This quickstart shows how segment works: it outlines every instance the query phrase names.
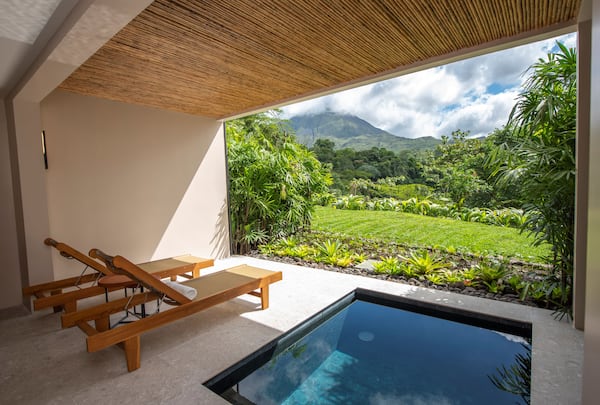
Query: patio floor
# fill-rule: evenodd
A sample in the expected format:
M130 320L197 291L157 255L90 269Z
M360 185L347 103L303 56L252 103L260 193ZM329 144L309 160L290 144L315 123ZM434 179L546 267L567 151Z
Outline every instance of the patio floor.
M333 302L358 287L530 322L533 326L533 349L532 404L580 404L583 349L583 334L568 323L555 321L549 311L524 306L420 288L379 280L242 257L234 257L219 261L214 268L203 270L203 274L242 263L283 271L283 281L271 285L269 310L261 311L259 298L244 296L142 335L141 368L128 374L122 349L113 347L94 353L86 353L84 334L77 328L62 330L60 326L60 315L47 310L32 315L6 311L0 312L0 358L2 362L0 373L0 395L2 403L38 404L125 403L228 404L201 384L208 379Z

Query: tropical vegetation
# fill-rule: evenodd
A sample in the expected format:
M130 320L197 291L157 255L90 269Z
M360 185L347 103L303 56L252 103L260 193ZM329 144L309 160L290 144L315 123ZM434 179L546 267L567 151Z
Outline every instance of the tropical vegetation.
M459 129L446 136L432 149L398 152L375 146L358 150L346 147L339 149L331 139L314 139L310 149L298 143L287 124L269 112L228 122L226 131L230 182L230 210L234 253L246 253L259 246L274 254L318 261L340 267L356 265L362 259L337 238L310 245L295 245L289 238L308 230L317 204L325 206L317 209L312 229L336 229L334 222L344 223L342 231L381 239L391 243L410 243L415 252L380 254L377 272L422 277L435 284L459 280L466 269L456 269L431 253L438 248L443 252L474 253L496 258L517 257L548 264L544 278L520 282L512 272L483 263L479 269L474 264L467 271L479 271L476 281L491 291L502 291L508 285L552 303L568 315L572 297L575 165L576 52L558 43L558 50L530 67L529 74L506 125L483 138L472 138L468 132ZM423 232L423 224L436 220L440 231ZM475 239L488 241L487 232L495 236L489 248L476 245ZM413 235L407 231L411 221L420 223ZM502 249L503 241L518 245L520 249ZM463 226L483 226L474 233ZM344 211L357 220L341 219Z
M277 117L271 114L263 113L228 122L226 127L229 185L229 198L231 221L231 233L234 252L242 254L247 253L259 243L275 238L292 234L310 223L311 213L318 195L326 191L330 183L329 174L311 152L295 141L293 134L286 131Z
M552 247L552 272L548 278L561 291L560 305L569 312L572 296L572 288L574 249L575 182L576 90L576 51L558 43L559 51L548 55L530 67L531 73L512 111L507 127L507 136L490 157L490 166L495 168L495 174L499 184L515 189L524 201L523 208L528 215L523 227L535 234L536 244L549 243Z

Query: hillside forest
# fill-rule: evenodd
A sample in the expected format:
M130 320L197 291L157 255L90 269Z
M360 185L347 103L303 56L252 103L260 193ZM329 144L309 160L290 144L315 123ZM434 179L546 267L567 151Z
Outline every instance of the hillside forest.
M426 198L435 202L452 202L466 207L501 208L522 206L524 202L523 198L492 178L493 169L488 163L488 158L493 150L507 141L507 131L497 130L485 138L469 138L467 131L457 130L447 136L442 137L442 142L433 149L421 151L403 151L396 153L385 148L375 147L364 150L355 150L351 148L336 149L334 142L327 139L317 139L311 149L319 161L330 170L333 182L330 188L332 194L338 196L347 194L360 195L371 198L391 197L403 200L415 197L422 199Z

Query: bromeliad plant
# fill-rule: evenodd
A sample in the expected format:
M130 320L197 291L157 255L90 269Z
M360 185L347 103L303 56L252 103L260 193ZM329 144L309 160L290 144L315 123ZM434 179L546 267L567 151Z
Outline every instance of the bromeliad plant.
M374 271L379 274L385 273L386 274L395 275L403 273L403 268L402 264L398 258L393 256L389 256L385 257L381 257L381 261L374 263Z
M450 271L452 270L443 270L441 274L442 274L445 281L447 283L450 285L458 285L463 284L465 280L465 276L463 274L460 270Z
M360 263L364 258L363 256L349 252L347 245L346 245L338 240L333 241L328 239L322 242L316 243L315 248L316 251L314 259L317 261L336 266L342 267L344 268L354 264Z
M482 280L485 283L497 283L504 277L508 274L508 269L503 263L499 262L482 262L474 267L478 278Z
M425 278L430 282L437 285L441 285L446 284L446 280L442 274L431 273L425 275Z
M322 258L325 263L331 264L335 264L337 258L347 253L347 247L338 240L332 241L327 239L326 241L316 244L318 257Z
M450 267L452 264L444 262L442 258L438 258L431 254L426 250L423 249L412 253L405 259L407 266L412 268L416 274L425 275L433 273L444 268Z
M501 293L504 289L503 279L508 275L508 269L502 262L483 262L473 267L477 277L484 284L489 292L494 294Z
M283 257L293 257L313 262L320 262L340 267L347 267L364 261L363 255L350 252L347 245L337 240L333 240L328 239L321 242L316 242L312 244L301 243L294 237L282 238L277 241L259 246L260 253Z

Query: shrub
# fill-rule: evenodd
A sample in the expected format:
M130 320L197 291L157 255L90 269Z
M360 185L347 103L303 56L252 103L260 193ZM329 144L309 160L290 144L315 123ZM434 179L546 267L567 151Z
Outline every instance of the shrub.
M314 197L326 192L331 181L329 173L319 162L311 152L297 142L294 136L285 130L280 120L267 113L263 113L228 122L226 127L230 206L233 253L244 254L269 238L290 235L309 224L313 208L316 203Z
M527 221L528 217L523 210L514 208L507 208L492 210L485 208L468 208L446 201L434 202L428 199L423 199L415 197L405 200L398 200L390 197L369 199L368 197L357 195L349 195L336 198L331 201L331 205L337 209L358 210L387 211L397 211L421 215L436 217L443 217L470 222L477 222L491 225L513 227L519 228Z

